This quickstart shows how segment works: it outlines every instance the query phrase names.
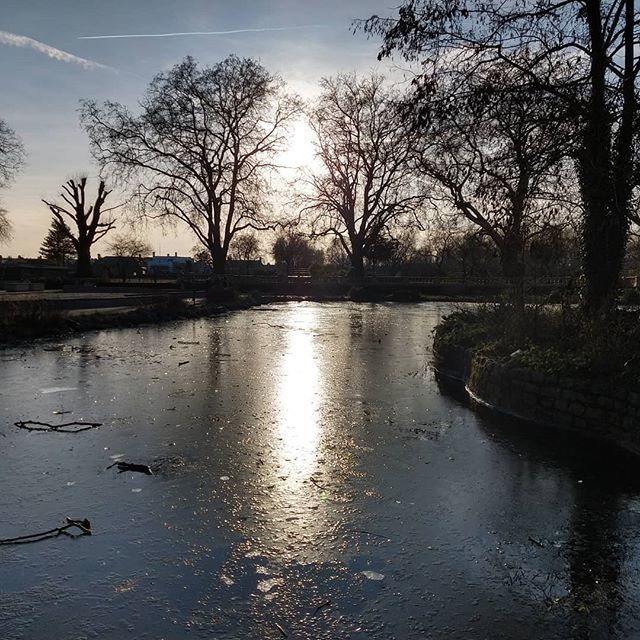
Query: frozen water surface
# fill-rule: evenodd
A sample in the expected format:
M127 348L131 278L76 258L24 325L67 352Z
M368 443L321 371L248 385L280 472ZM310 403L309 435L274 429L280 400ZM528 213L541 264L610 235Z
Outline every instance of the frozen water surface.
M0 547L0 639L247 638L369 639L444 638L638 638L640 498L637 464L578 439L477 415L457 399L440 391L428 367L433 327L450 306L443 304L395 305L289 303L199 321L86 334L66 342L62 350L49 343L2 351L0 375L0 539L61 525L65 516L90 519L95 534L74 539L63 536L29 545ZM16 420L103 422L103 427L75 434L30 432L13 427ZM153 475L107 469L115 460L150 465Z

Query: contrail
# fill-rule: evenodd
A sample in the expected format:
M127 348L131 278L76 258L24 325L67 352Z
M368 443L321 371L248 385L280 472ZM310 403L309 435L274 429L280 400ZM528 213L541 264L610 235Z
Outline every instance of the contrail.
M314 24L312 25L306 25L279 27L251 28L235 29L231 30L215 31L182 32L160 33L134 34L115 34L109 35L79 36L78 39L113 39L136 38L152 38L169 37L192 36L221 35L227 35L247 33L251 33L270 32L329 28L329 25L320 25Z
M86 59L56 48L29 37L0 30L0 44L24 48L30 48L46 55L50 58L64 62L77 64L87 69L93 69L114 70L112 68L94 61Z

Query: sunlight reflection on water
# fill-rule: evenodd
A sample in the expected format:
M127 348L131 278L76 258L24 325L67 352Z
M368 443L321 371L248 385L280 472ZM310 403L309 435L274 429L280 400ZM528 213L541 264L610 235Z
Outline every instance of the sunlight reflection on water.
M280 453L282 469L288 477L289 489L309 478L315 469L319 437L319 404L322 391L322 382L317 360L316 348L312 329L315 323L316 310L308 307L300 307L291 318L286 337L286 350L281 363L280 385L278 390Z

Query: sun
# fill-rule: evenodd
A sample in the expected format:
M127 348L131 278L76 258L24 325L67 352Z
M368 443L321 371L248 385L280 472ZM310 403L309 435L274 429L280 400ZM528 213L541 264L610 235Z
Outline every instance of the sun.
M291 128L289 138L287 143L287 147L281 155L280 160L281 165L291 170L305 169L313 165L315 161L315 135L313 130L306 122L298 121Z

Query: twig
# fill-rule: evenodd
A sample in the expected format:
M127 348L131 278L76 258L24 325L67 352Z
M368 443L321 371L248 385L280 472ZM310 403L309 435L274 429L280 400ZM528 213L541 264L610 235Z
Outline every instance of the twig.
M278 623L274 623L275 626L279 631L282 635L283 637L287 638L288 636L288 634L282 626Z
M198 341L188 341L178 340L178 344L185 345L198 345L201 343Z
M544 548L544 544L540 541L536 539L531 536L528 537L529 541L530 541L539 547Z
M119 473L126 472L126 471L139 472L148 475L153 475L152 469L147 465L134 463L130 463L122 461L117 461L106 467L109 469L115 466L118 468Z
M391 539L387 536L371 532L364 530L356 530L350 529L347 531L354 533L362 534L380 538L387 540Z
M49 423L28 420L26 421L19 421L14 423L16 427L30 431L49 431L65 433L76 433L102 426L102 423L97 423L76 421L54 425ZM72 427L77 426L80 428L72 429L68 429L65 427Z
M311 483L312 483L321 490L328 491L328 489L319 483L312 477L309 477Z
M66 517L67 524L60 527L57 527L43 532L4 539L0 539L0 545L25 544L40 541L49 538L56 537L62 534L75 536L66 532L73 527L80 529L81 533L76 535L92 535L90 520L86 519L79 520Z
M183 362L178 362L178 366L182 366L187 364L191 361L181 361Z
M329 600L317 606L313 614L313 616L317 615L318 612L324 608L328 606L331 606L332 603L331 600Z

